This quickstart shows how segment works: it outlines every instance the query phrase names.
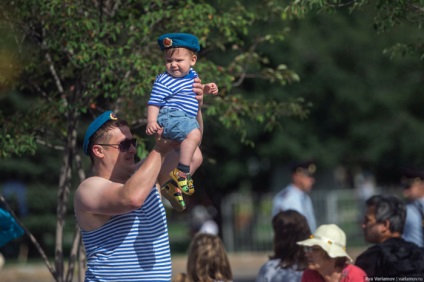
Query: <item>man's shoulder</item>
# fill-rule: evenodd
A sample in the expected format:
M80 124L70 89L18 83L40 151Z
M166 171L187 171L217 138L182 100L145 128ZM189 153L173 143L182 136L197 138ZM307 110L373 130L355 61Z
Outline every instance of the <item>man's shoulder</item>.
M418 246L411 242L407 241L401 237L397 237L399 238L391 238L386 240L380 244L379 244L381 248L386 249L393 249L393 248L397 249L400 247L407 249L414 249L418 248Z
M416 209L416 205L417 201L410 201L406 204L406 208L409 209Z
M358 259L367 257L371 255L382 254L380 255L387 254L388 252L392 252L401 248L412 249L414 245L414 244L408 242L401 238L390 238L381 243L376 244L372 246L371 246L358 256Z
M381 249L384 254L384 258L391 267L393 269L398 273L407 274L412 274L417 273L424 274L424 249L419 247L415 244L411 242L406 241L401 238L393 238L387 240L380 245Z
M274 195L274 201L276 200L280 201L286 197L288 193L287 188L284 188L278 192Z
M76 195L81 194L91 193L96 192L94 191L99 192L103 189L111 189L109 188L115 186L119 185L123 185L122 184L116 183L105 178L97 176L92 176L85 179L85 180L81 182L76 191Z
M90 186L98 184L103 184L110 183L112 184L113 182L105 178L97 176L90 176L81 182L78 188Z
M382 250L380 244L376 244L367 248L365 251L358 255L356 261L359 261L365 259L365 260L371 256L375 256L381 254L382 252Z
M275 215L278 211L292 209L304 214L304 208L302 198L302 194L298 193L294 187L288 186L277 194L274 198L273 201L273 215Z
M420 218L421 218L421 214L417 205L418 202L416 201L412 202L409 202L406 206L407 213L406 215L407 221L414 220Z
M289 185L287 186L277 193L275 197L284 198L297 197L301 195L302 195L302 191L301 191L294 186L293 185Z
M378 270L384 255L379 245L377 244L370 247L363 252L357 257L355 261L355 265L363 270L370 276L374 276Z

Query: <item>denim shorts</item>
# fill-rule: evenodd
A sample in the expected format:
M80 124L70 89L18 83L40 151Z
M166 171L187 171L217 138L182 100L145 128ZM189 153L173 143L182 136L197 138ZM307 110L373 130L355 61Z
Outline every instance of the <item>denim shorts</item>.
M162 136L165 138L177 141L178 142L182 142L191 131L200 127L197 121L196 117L191 116L182 111L177 109L167 108L160 109L157 121L160 126L164 129Z

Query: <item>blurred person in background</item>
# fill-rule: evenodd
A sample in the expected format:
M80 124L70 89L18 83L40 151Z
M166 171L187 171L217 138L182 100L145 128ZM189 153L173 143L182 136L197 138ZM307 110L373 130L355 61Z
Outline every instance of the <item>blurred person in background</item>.
M0 204L0 247L5 246L17 238L22 237L25 233L24 229L21 226L16 220L12 213L8 211L6 207L3 208ZM0 254L0 268L2 268L5 263L5 258L1 252ZM2 197L2 201L4 200Z
M424 254L423 250L413 243L405 241L402 237L406 215L406 210L405 203L398 197L394 195L374 195L366 201L367 208L362 227L366 241L374 244L357 257L355 264L361 268L367 273L368 277L399 277L420 275L424 275Z
M424 172L418 170L412 169L408 169L403 172L401 181L403 188L403 194L408 202L406 208L407 208L406 219L404 228L403 237L406 241L412 242L420 247L424 247L424 186Z
M308 267L303 273L302 278L302 282L340 281L341 282L362 282L366 281L366 273L360 268L350 263L353 261L346 251L346 236L344 231L334 224L327 224L325 225L321 225L310 238L296 243L304 247L305 254L307 259Z
M197 233L192 240L188 249L187 268L187 272L178 274L172 281L175 282L211 282L215 281L226 282L231 282L233 279L232 271L227 253L222 240L216 235L204 233Z
M216 209L212 206L205 207L205 206L200 204L193 207L191 214L192 216L191 229L193 235L199 232L202 233L206 233L215 235L219 235L219 229L218 225L214 219L213 219L216 214Z
M274 233L273 245L274 249L274 253L264 265L260 269L255 282L269 282L290 281L292 282L301 281L302 274L307 265L306 257L303 250L303 247L297 244L297 242L309 238L311 232L305 217L295 210L286 210L278 213L272 220L272 225Z
M376 189L375 180L374 176L369 172L360 170L359 172L355 174L354 181L355 192L358 203L358 210L359 208L358 217L358 222L362 222L366 208L366 203L365 205L366 200L376 193Z
M310 192L315 181L314 174L316 170L316 165L314 161L302 161L291 166L291 173L292 183L275 195L272 206L272 218L281 211L292 209L297 211L305 217L312 232L316 229L316 219L312 202L308 193Z

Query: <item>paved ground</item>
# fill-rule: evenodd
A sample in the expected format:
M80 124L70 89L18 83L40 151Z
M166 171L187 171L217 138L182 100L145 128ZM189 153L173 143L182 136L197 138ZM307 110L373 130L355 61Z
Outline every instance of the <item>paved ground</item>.
M0 271L0 282L55 282L45 265L41 263L21 264L8 264L6 260L6 263ZM230 255L230 261L234 274L234 282L247 282L254 281L254 279L260 266L267 260L267 254L247 253L235 254ZM173 265L173 273L176 274L181 272L185 272L186 266L186 256L172 257Z
M0 282L55 282L45 265L41 263L33 264L8 264L6 260L6 263L0 271ZM267 260L269 253L239 253L235 254L230 254L229 257L234 276L234 282L254 282L257 273L261 265ZM186 256L178 256L172 258L173 268L173 273L177 274L181 272L185 272L186 266ZM354 250L349 252L354 259L356 258L357 254L364 250Z

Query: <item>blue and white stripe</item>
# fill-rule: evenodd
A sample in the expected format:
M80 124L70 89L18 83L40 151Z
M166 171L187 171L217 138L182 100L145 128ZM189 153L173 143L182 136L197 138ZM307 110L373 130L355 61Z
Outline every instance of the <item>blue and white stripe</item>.
M148 105L154 105L161 108L164 107L178 109L183 111L191 116L197 116L198 108L198 102L195 98L196 95L193 91L194 78L197 77L197 73L191 68L190 71L185 77L179 78L175 78L165 72L157 76L156 80L153 86L151 96Z
M87 268L85 282L98 281L129 281L171 281L172 269L167 224L165 211L157 190L153 188L143 205L139 209L129 213L112 217L105 225L98 229L93 231L81 231L87 257Z

